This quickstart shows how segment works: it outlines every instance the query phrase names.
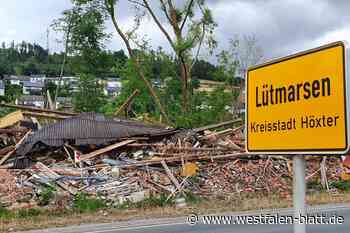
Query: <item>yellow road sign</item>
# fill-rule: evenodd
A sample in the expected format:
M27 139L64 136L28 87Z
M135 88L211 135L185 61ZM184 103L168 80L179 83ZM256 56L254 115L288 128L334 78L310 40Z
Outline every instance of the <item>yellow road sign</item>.
M346 62L346 46L344 42L337 42L331 44L272 61L250 68L247 73L246 88L246 147L248 152L285 153L307 154L314 153L344 153L348 151L348 122L349 114L347 114L348 105L347 88L348 84Z

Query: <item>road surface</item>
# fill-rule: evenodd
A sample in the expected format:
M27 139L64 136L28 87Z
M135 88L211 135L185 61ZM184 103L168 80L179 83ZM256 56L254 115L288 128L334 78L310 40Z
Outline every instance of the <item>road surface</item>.
M180 217L178 218L169 218L145 220L139 220L124 222L119 222L107 224L93 224L71 227L50 229L21 232L22 233L47 233L51 232L60 233L214 233L269 233L293 233L293 226L289 224L282 225L278 224L270 225L266 224L250 225L245 224L235 225L228 225L224 224L216 225L208 225L201 223L192 226L187 223L187 217ZM326 225L307 225L307 233L324 233L328 232L337 233L350 233L350 204L345 204L343 205L327 205L312 207L308 210L308 213L315 214L335 214L338 216L344 217L344 224ZM237 216L247 216L263 214L268 214L272 215L277 213L282 216L294 214L291 209L281 209L277 210L271 210L256 212L227 213L224 215Z

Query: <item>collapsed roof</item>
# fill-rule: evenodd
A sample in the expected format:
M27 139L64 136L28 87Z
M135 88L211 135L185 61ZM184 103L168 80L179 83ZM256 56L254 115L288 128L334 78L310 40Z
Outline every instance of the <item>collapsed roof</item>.
M16 153L20 155L25 155L30 152L35 145L39 143L42 143L48 146L55 147L63 146L68 141L76 145L84 145L93 144L97 145L111 142L130 137L148 137L165 136L173 134L177 131L176 130L146 125L142 123L133 121L124 120L113 118L108 118L100 114L90 113L85 113L58 122L53 124L48 125L37 131L24 140L22 144L17 148Z

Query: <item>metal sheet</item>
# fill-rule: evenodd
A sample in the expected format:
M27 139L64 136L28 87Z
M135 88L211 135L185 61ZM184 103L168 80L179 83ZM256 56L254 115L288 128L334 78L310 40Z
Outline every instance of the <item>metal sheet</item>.
M161 128L153 126L149 126L139 122L129 121L119 119L107 118L99 114L89 113L85 113L78 116L67 119L44 127L27 138L17 150L18 154L23 155L27 154L33 147L35 145L40 142L48 146L57 147L64 145L65 142L73 142L74 145L102 144L118 140L122 138L144 136L149 137L163 135L169 135L175 133L177 130Z

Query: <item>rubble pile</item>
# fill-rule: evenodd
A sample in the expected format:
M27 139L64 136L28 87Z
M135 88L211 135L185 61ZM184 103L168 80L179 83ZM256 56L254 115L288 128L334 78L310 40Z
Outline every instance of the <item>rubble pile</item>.
M113 207L128 202L138 202L153 195L164 195L169 200L176 197L192 194L206 197L240 195L244 193L277 193L286 197L291 191L292 173L289 160L283 157L264 157L247 154L244 149L244 137L241 119L233 120L190 130L168 128L115 118L109 118L102 115L90 113L76 114L18 106L11 106L21 109L0 119L0 204L4 206L12 206L19 202L43 204L42 198L48 189L53 190L65 199L71 200L80 193L102 198ZM319 161L309 169L309 178L314 179L319 169ZM331 176L337 172L331 168L327 173L332 172ZM333 162L335 168L340 162Z
M211 163L200 168L204 171L202 175L204 179L204 185L202 189L205 190L207 194L226 195L257 192L268 193L280 193L289 192L291 187L291 177L285 162L278 160L263 159L253 160L237 159L237 160L223 164Z

